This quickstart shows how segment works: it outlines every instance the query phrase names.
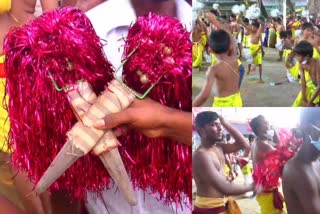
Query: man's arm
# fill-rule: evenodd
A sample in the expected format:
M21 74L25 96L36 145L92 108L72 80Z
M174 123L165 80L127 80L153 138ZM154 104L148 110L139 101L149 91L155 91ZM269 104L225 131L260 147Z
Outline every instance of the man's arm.
M211 90L214 82L214 74L213 67L209 67L209 68L206 75L206 79L204 84L200 92L194 100L193 99L192 105L193 107L197 107L202 105L207 99L210 95Z
M198 152L194 154L193 159L193 169L194 167L199 168L201 168L202 175L201 177L207 182L205 183L210 183L210 185L223 194L228 196L231 195L239 195L249 191L253 190L253 185L239 185L231 183L228 182L225 177L220 174L216 167L213 163L212 157L208 154L204 152Z
M248 154L250 151L250 146L247 142L244 137L238 130L231 126L231 124L223 119L223 117L220 117L221 124L223 125L223 126L230 134L235 140L235 142L231 144L226 144L222 143L221 146L223 149L224 153L231 153L236 152L241 149L244 149L245 151L245 155L243 156L248 156Z

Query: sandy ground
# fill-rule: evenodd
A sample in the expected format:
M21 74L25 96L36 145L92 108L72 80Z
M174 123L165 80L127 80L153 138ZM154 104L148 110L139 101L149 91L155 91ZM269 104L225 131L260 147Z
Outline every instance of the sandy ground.
M266 55L263 60L263 80L266 82L262 84L257 82L259 78L258 67L255 72L251 72L250 75L245 75L243 81L241 88L241 93L244 107L263 107L261 106L270 107L286 107L291 106L297 95L300 90L300 85L297 83L289 83L286 78L286 72L284 62L278 62L278 52L274 49L269 48L265 48ZM193 94L193 98L199 93L201 89L205 79L205 74L207 69L210 64L205 62L198 72L194 70L193 75L193 81L192 86ZM212 104L213 97L212 94L208 100L202 106L211 106ZM274 86L270 84L275 82L281 84ZM248 68L246 63L243 63L246 69L246 73Z

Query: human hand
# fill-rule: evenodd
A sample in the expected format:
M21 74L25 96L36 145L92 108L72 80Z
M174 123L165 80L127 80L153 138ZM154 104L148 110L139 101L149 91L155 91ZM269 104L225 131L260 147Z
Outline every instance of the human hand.
M105 117L100 119L94 123L94 126L99 129L113 129L113 128L125 125L127 127L136 129L146 136L152 138L163 137L171 139L187 145L192 145L192 114L189 112L184 112L177 109L167 107L150 99L146 99L142 100L135 99L131 105L126 109L120 112L108 115Z
M120 112L108 115L104 118L100 119L94 123L94 126L99 129L112 129L120 126L125 125L129 128L133 128L137 129L145 135L145 136L153 138L160 137L164 135L164 121L163 112L167 112L167 108L159 103L155 102L150 99L141 100L135 99L130 107Z

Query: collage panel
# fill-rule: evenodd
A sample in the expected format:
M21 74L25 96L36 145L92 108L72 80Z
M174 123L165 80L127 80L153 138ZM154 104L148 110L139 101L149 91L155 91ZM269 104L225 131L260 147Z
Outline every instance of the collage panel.
M252 1L194 0L193 5L193 28L192 32L193 78L192 88L193 92L193 107L242 107L308 107L319 106L320 101L319 74L318 70L320 55L319 2L314 0L285 0L281 1L265 0Z
M300 213L306 214L319 213L319 176L320 162L319 158L320 152L320 108L224 108L201 107L193 109L193 143L192 150L193 154L192 161L193 181L192 185L193 201L193 214L219 213L230 213L257 214L264 213Z
M190 36L192 20L192 0L0 0L0 214L145 214L188 214L192 212L192 121L192 63L191 54L192 42Z

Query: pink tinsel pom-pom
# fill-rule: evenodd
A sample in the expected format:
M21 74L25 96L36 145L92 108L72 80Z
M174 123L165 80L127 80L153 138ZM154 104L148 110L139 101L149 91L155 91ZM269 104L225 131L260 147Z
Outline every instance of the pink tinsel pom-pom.
M162 16L149 14L138 18L129 30L125 45L124 58L128 58L128 62L124 64L123 76L124 80L128 86L137 91L143 93L160 78L160 80L152 90L148 97L167 106L185 111L191 111L191 102L192 92L191 88L192 66L192 57L191 53L192 43L190 39L190 34L177 19L166 16ZM122 148L126 150L135 162L133 166L128 158L124 160L130 168L132 180L137 183L140 188L145 189L149 188L154 192L159 193L159 198L168 203L172 202L181 203L185 195L191 202L192 186L191 188L192 171L191 167L192 157L192 148L167 139L149 139L138 133L131 131L125 136L121 138ZM136 49L132 56L127 56Z
M88 18L79 10L72 8L64 8L46 13L22 27L12 29L8 34L4 43L4 50L6 55L5 68L7 79L6 90L9 96L8 110L11 127L9 134L9 144L13 151L13 164L20 170L26 171L31 179L37 182L66 141L67 137L67 132L73 125L77 121L71 108L64 91L58 92L49 76L49 72L60 87L75 83L79 80L87 80L93 87L94 91L98 94L103 91L107 83L113 78L112 74L113 70L111 64L106 60L99 38L96 34ZM100 191L109 183L109 176L98 158L92 155L87 155L79 160L70 168L52 185L50 189L64 189L74 198L81 198L86 194L87 190Z

